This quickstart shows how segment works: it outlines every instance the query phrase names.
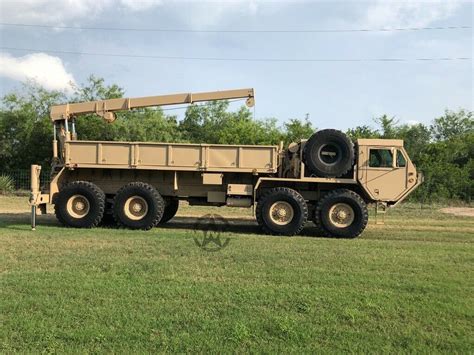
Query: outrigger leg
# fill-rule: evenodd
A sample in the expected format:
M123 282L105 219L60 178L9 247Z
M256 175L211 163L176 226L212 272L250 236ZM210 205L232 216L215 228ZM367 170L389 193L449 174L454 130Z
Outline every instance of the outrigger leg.
M36 206L31 206L31 227L33 231L36 230Z
M31 165L31 189L30 200L29 202L31 206L31 226L32 230L36 230L36 213L38 198L40 195L40 178L41 166L37 165Z

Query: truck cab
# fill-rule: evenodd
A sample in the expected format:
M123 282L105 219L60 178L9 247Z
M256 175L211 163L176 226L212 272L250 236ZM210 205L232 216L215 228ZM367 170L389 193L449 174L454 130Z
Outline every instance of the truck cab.
M423 178L421 174L417 174L416 168L410 159L403 145L403 140L393 139L359 139L357 142L358 149L357 168L357 179L371 200L384 202L390 205L398 203L403 199L422 182Z

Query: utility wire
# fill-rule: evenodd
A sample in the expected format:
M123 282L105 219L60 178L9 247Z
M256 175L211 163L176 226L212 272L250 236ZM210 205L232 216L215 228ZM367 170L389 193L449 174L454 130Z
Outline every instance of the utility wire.
M0 50L29 51L30 52L40 52L56 54L81 55L94 56L119 57L132 58L142 58L166 60L184 60L207 61L229 61L252 62L398 62L421 61L450 61L471 60L471 57L443 57L435 58L431 57L423 58L352 58L345 59L343 58L330 58L326 59L320 58L256 58L210 57L167 56L149 55L122 54L116 53L77 52L75 51L66 51L42 49L21 48L9 47L0 47Z
M75 30L113 31L149 32L165 32L188 33L337 33L360 32L385 32L408 31L442 30L451 30L472 29L472 26L466 26L462 25L458 26L447 26L425 27L411 27L389 28L384 28L372 29L368 28L358 29L315 29L293 30L224 30L226 29L213 30L175 29L155 28L128 28L106 27L85 27L63 26L33 24L13 23L8 23L0 22L0 25L5 26L25 27L44 28L56 29Z

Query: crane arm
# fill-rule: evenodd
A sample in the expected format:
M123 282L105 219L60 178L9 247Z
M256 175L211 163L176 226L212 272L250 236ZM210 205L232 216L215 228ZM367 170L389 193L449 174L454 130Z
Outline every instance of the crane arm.
M188 93L145 97L135 98L123 98L95 101L57 105L51 107L50 116L53 122L56 121L68 119L72 116L87 114L95 114L101 117L108 122L112 122L116 119L114 112L139 108L180 104L191 103L206 101L221 100L241 98L247 98L246 103L251 108L254 104L254 89L238 89L236 90L216 91L212 92Z

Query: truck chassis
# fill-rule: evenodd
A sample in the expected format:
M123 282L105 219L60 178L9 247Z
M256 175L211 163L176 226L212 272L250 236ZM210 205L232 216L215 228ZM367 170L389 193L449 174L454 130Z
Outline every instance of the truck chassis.
M158 143L154 142L106 142L77 140L75 121L77 115L95 113L110 123L115 120L114 112L142 107L241 97L247 99L247 105L254 105L253 89L244 89L209 93L169 95L135 99L119 99L53 106L51 113L54 128L52 178L49 186L41 186L39 179L41 167L34 164L31 169L31 185L32 227L35 228L36 213L45 213L47 204L54 204L57 219L66 226L85 228L96 227L103 219L109 219L122 226L134 229L148 229L170 220L177 212L180 200L186 200L192 205L203 205L241 207L254 207L257 222L267 234L294 235L300 233L308 220L312 220L322 235L353 238L361 234L368 222L367 204L373 203L384 207L399 204L424 180L410 160L401 140L360 139L354 144L341 132L334 130L319 131L307 140L292 143L285 149L282 144L277 146Z

